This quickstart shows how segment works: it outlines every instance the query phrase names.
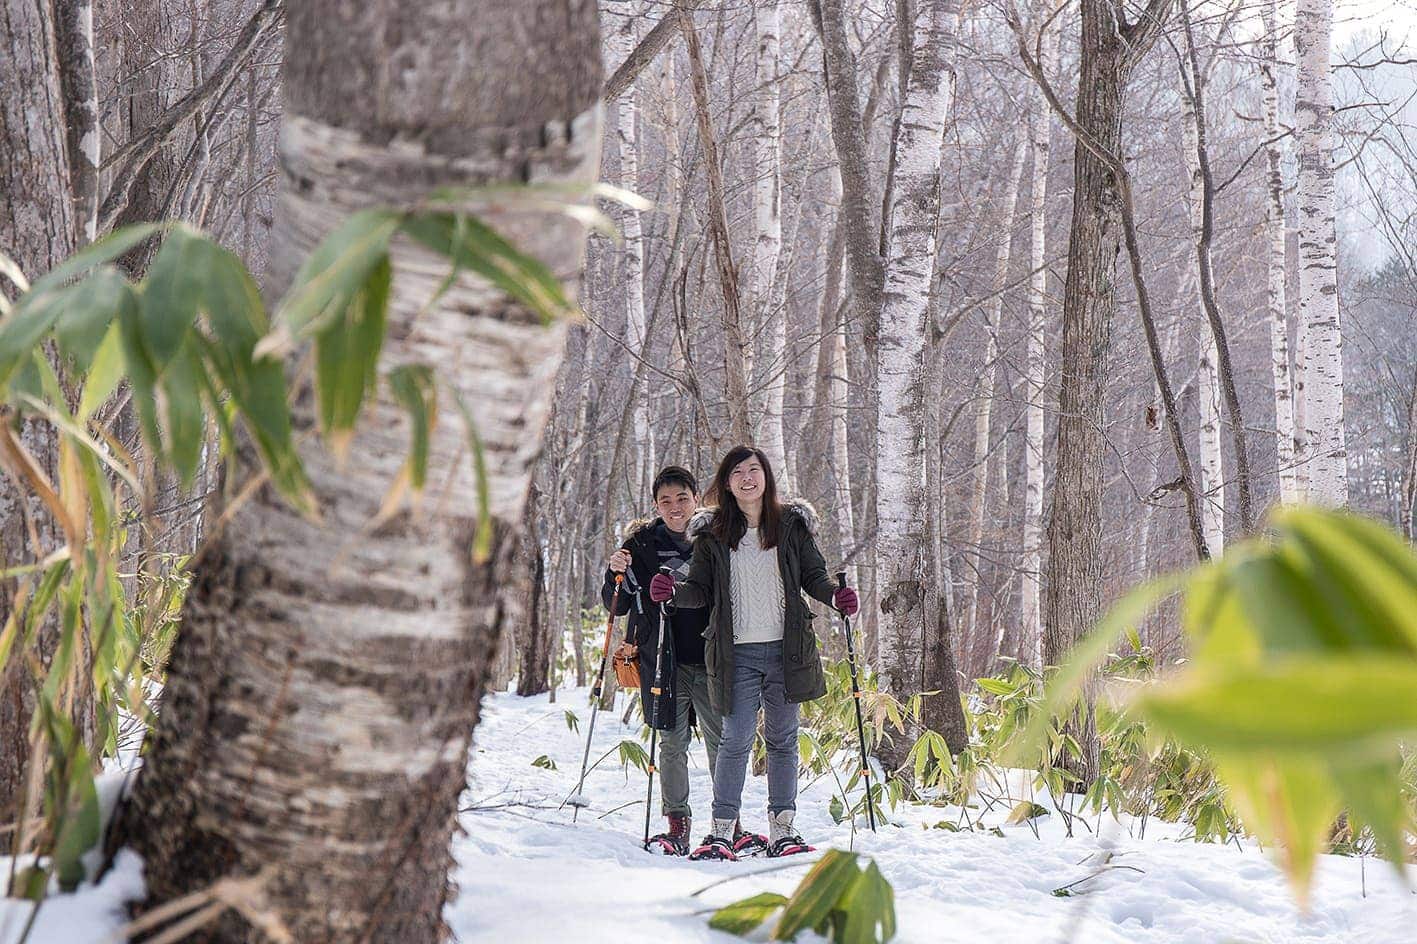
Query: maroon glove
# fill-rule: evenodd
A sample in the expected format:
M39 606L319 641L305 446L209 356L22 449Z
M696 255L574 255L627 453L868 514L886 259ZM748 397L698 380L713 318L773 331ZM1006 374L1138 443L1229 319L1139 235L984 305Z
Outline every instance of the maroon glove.
M859 608L859 601L857 593L853 588L844 587L835 591L833 598L834 607L849 617L855 615Z
M674 596L675 588L675 582L672 575L661 573L655 575L651 580L649 587L649 594L652 601L660 603L670 600Z

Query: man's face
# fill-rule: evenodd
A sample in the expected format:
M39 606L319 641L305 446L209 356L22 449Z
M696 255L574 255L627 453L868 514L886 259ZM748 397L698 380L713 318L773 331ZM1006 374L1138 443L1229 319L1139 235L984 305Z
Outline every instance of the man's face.
M655 496L655 504L659 515L671 530L681 532L685 530L690 517L697 504L697 496L690 490L682 485L670 483L660 487Z
M760 500L765 486L765 474L759 459L751 456L734 467L730 473L728 482L730 490L740 503L746 502L750 504L756 500Z

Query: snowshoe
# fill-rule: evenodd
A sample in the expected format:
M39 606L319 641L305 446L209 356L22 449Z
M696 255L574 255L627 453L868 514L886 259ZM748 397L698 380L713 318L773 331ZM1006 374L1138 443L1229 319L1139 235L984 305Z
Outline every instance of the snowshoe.
M689 854L689 859L694 861L711 860L719 860L736 861L740 858L735 852L732 844L726 838L710 835L705 837L702 843Z
M805 853L815 851L814 847L808 845L798 836L793 835L781 837L776 841L766 845L766 855L773 858Z

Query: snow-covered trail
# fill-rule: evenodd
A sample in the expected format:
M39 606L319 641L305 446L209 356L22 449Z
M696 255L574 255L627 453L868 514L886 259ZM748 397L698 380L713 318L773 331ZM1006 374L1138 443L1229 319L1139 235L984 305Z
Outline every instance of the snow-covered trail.
M1384 944L1417 940L1417 901L1384 862L1324 856L1309 913L1301 916L1278 869L1260 852L1174 840L1176 828L1153 822L1140 842L1110 822L1102 840L1066 837L1056 815L1041 818L1039 839L1028 825L1003 827L1004 835L925 828L943 820L958 821L958 808L903 807L877 836L837 826L827 812L834 785L824 780L802 791L797 821L805 837L817 847L851 847L874 858L895 888L901 942L1054 942L1190 944L1233 941L1272 944ZM587 780L585 795L592 805L571 825L571 808L554 809L575 787L589 714L586 692L563 690L554 706L544 697L489 696L475 741L466 806L488 807L463 813L464 835L455 841L460 896L448 907L447 916L462 943L502 941L590 944L594 942L729 942L734 937L707 929L708 910L767 889L789 894L811 862L785 872L742 878L692 898L691 893L717 879L779 865L765 858L741 863L695 862L650 856L639 850L646 777L633 767L627 779L613 753ZM702 745L695 746L698 769L691 768L696 840L707 824L709 781ZM612 713L600 712L591 761L637 733ZM750 778L744 794L744 826L761 830L765 824L766 778ZM1119 868L1082 884L1074 897L1056 897L1052 891L1094 873L1087 861L1106 846ZM580 732L569 731L563 716L568 708L581 719ZM541 754L556 762L556 771L531 766ZM986 824L1002 823L1008 809L984 815ZM660 829L657 785L653 823Z

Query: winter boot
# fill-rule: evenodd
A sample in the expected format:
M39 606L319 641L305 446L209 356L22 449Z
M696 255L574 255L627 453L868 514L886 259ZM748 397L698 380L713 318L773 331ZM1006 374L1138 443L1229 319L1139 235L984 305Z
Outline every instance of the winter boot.
M769 835L766 853L769 857L778 857L814 851L812 847L808 846L793 828L795 810L783 810L775 813L769 813Z
M646 850L652 853L671 856L686 856L689 852L691 817L683 814L668 814L669 829L665 832L652 836L646 844Z
M739 858L734 851L731 838L734 833L735 821L714 819L709 833L700 845L688 856L692 860L724 860L735 861Z

